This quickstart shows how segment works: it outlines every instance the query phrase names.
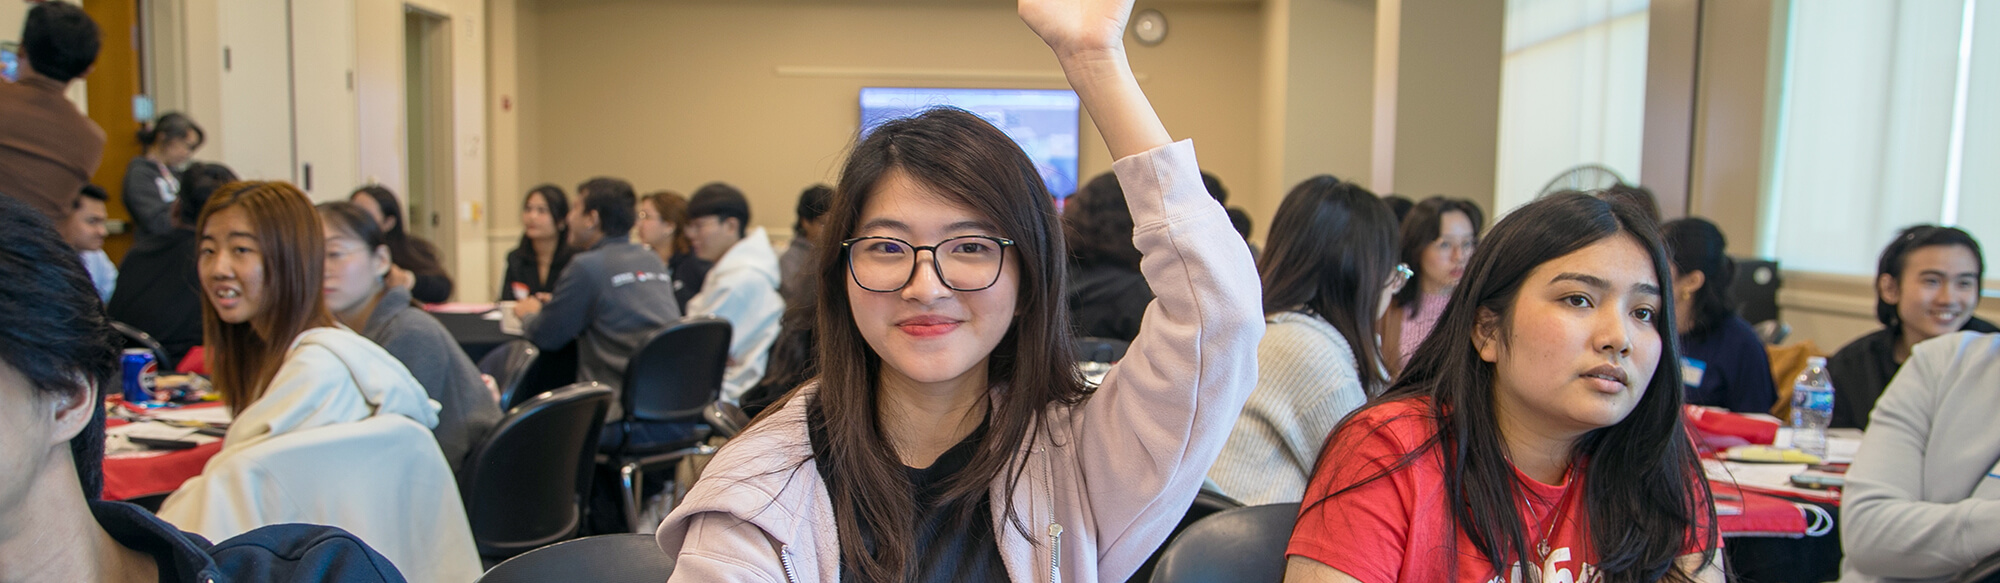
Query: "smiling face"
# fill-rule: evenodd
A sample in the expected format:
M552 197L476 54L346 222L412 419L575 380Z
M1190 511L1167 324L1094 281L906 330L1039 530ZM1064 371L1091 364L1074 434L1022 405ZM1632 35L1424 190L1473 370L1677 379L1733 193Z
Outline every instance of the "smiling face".
M1878 289L1883 301L1895 306L1905 341L1912 344L1961 330L1970 319L1978 301L1980 264L1969 248L1957 245L1932 245L1916 249L1907 255L1901 277L1882 276L1878 281Z
M220 319L226 323L237 324L248 322L264 310L266 285L263 253L248 214L241 207L229 207L209 216L201 231L198 259L198 270L205 302L214 307Z
M1439 216L1440 237L1425 246L1421 255L1421 283L1423 293L1433 293L1450 289L1457 285L1473 252L1476 238L1470 219L1464 212L1450 211Z
M918 267L907 285L895 292L873 292L863 288L850 275L846 283L851 313L862 336L883 360L882 374L930 384L983 380L990 356L1012 326L1016 312L1020 279L1018 257L1004 250L998 277L989 288L970 292L956 291L947 286L933 267L932 252L915 252ZM1004 237L985 219L939 195L898 169L885 174L862 207L854 237L892 237L920 245L930 245L955 237L973 235Z
M1633 237L1621 233L1537 266L1523 281L1510 314L1503 318L1482 309L1480 330L1472 338L1482 359L1495 364L1493 401L1503 432L1522 431L1576 435L1624 420L1642 398L1660 362L1663 340L1656 323L1663 300L1649 254Z

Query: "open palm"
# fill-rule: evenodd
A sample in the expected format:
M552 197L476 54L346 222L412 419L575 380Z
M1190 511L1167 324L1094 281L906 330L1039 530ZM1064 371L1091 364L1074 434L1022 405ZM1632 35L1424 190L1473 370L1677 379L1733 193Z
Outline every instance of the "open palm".
M1060 56L1084 51L1121 48L1123 33L1133 7L1133 0L1019 0L1018 13L1026 24Z

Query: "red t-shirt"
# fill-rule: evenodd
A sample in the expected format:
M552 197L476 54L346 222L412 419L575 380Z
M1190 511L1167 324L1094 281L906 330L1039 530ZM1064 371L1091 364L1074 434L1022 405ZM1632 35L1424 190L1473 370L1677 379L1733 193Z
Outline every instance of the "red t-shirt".
M1368 409L1341 425L1323 455L1339 456L1323 463L1307 487L1299 520L1286 552L1323 563L1365 583L1448 580L1454 549L1446 537L1454 532L1440 454L1435 450L1417 458L1408 466L1315 506L1312 502L1390 468L1436 433L1427 400L1413 399L1387 403ZM1569 488L1580 488L1582 476L1573 476L1563 485L1547 485L1515 471L1524 499L1515 501L1531 550L1547 536L1548 557L1540 567L1541 581L1562 583L1590 581L1596 556L1581 523L1587 515L1581 489L1564 500ZM1509 573L1494 573L1487 560L1463 533L1456 533L1457 582L1479 583L1527 581L1517 561ZM1691 537L1687 554L1702 552L1701 537Z

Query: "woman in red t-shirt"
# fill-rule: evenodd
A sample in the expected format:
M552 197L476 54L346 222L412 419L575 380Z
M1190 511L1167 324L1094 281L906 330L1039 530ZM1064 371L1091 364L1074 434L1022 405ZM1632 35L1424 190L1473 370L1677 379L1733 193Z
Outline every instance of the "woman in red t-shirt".
M1671 277L1655 225L1638 210L1575 193L1546 197L1508 214L1479 246L1440 321L1391 390L1342 422L1321 452L1289 548L1287 582L1407 581L1524 582L1722 581L1712 503L1679 413L1682 398L1677 363L1673 307L1660 292Z

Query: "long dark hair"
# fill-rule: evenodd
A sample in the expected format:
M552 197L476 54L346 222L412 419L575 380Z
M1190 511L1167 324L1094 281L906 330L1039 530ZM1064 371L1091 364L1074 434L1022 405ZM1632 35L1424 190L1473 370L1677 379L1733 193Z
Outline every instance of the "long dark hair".
M550 213L556 234L556 249L561 250L567 246L568 225L566 220L569 210L567 196L559 186L545 183L530 189L523 197L523 209L525 209L529 201L538 195L542 198ZM533 254L534 245L524 230L518 248ZM397 226L401 226L400 219Z
M1506 572L1511 558L1533 557L1515 502L1523 498L1515 471L1505 453L1492 398L1496 364L1483 360L1471 340L1482 318L1496 319L1503 339L1512 325L1511 310L1526 277L1538 266L1610 237L1629 236L1647 250L1657 281L1671 282L1666 255L1652 221L1640 209L1572 192L1543 197L1509 214L1475 252L1434 332L1425 340L1389 391L1362 410L1405 399L1430 399L1424 419L1437 433L1391 466L1308 505L1318 505L1409 466L1435 451L1441 459L1453 529L1466 536L1496 572ZM1683 396L1673 301L1661 304L1653 323L1662 340L1660 360L1636 407L1618 423L1588 432L1573 446L1572 458L1588 461L1581 464L1585 529L1598 556L1596 566L1609 582L1669 580L1691 582L1693 574L1675 570L1675 561L1694 541L1706 548L1703 564L1716 546L1712 500L1680 416ZM1331 435L1314 474L1334 463L1356 463L1335 450L1333 436L1376 428L1342 428Z
M1077 264L1085 266L1102 265L1138 271L1141 255L1133 241L1134 223L1121 186L1114 173L1106 172L1093 178L1067 200L1062 217L1072 256Z
M1980 280L1984 280L1984 262L1981 247L1972 235L1958 228L1924 224L1904 228L1884 249L1878 261L1877 280L1886 275L1900 282L1909 255L1919 249L1932 246L1963 246L1973 254ZM1875 315L1883 325L1897 334L1901 334L1901 323L1896 304L1891 304L1882 299L1877 285Z
M1679 310L1693 310L1693 326L1686 336L1693 338L1704 338L1735 313L1735 304L1731 290L1735 269L1735 262L1724 253L1727 243L1726 237L1714 223L1702 218L1685 218L1667 222L1661 226L1661 235L1671 256L1673 268L1678 273L1702 272L1705 282L1691 299L1690 305L1678 306Z
M389 246L394 264L417 274L429 274L444 273L442 263L429 245L416 244L407 233L406 220L397 197L393 192L381 185L367 185L356 190L350 198L366 195L375 202L385 217L395 219L394 224L385 230L385 238Z
M293 339L309 328L334 326L335 322L325 304L323 291L325 254L323 227L307 195L285 182L236 182L223 186L210 197L201 213L197 233L219 212L240 206L253 226L262 257L264 308L252 321L232 324L221 319L209 294L202 294L205 354L214 385L232 412L238 414L262 395L280 367ZM269 338L259 334L259 329L271 332Z
M1089 393L1074 367L1067 309L1063 304L1067 255L1058 215L1033 163L1006 135L982 119L963 110L940 108L883 124L855 146L846 163L821 238L830 243L853 237L865 203L888 173L899 170L954 204L968 208L1014 242L1020 277L1016 320L989 358L988 427L967 466L946 482L937 509L962 525L984 509L975 503L1002 474L1018 477L1025 468L1026 452L1020 447L1031 431L1041 431L1050 406L1080 404ZM819 389L810 406L820 407L828 444L813 448L828 476L827 486L836 521L843 562L866 580L901 580L906 574L915 545L916 503L903 464L877 421L877 382L883 360L862 336L851 315L845 254L839 244L816 245L814 259L821 292L817 308ZM1029 540L1033 540L1012 503L1013 480L992 504L1005 504L1004 517Z
M1350 344L1364 391L1370 396L1382 393L1386 380L1376 373L1381 351L1374 335L1377 311L1396 261L1396 224L1391 210L1375 195L1359 185L1322 174L1297 184L1279 206L1258 266L1264 289L1264 310L1267 315L1303 308L1332 325Z
M1422 297L1420 281L1424 277L1422 255L1425 248L1442 237L1443 216L1451 211L1464 214L1470 222L1475 242L1480 236L1484 222L1483 211L1471 200L1453 199L1442 196L1432 196L1414 205L1404 218L1399 229L1399 260L1413 270L1414 275L1409 283L1393 297L1393 305L1414 312L1420 308Z

